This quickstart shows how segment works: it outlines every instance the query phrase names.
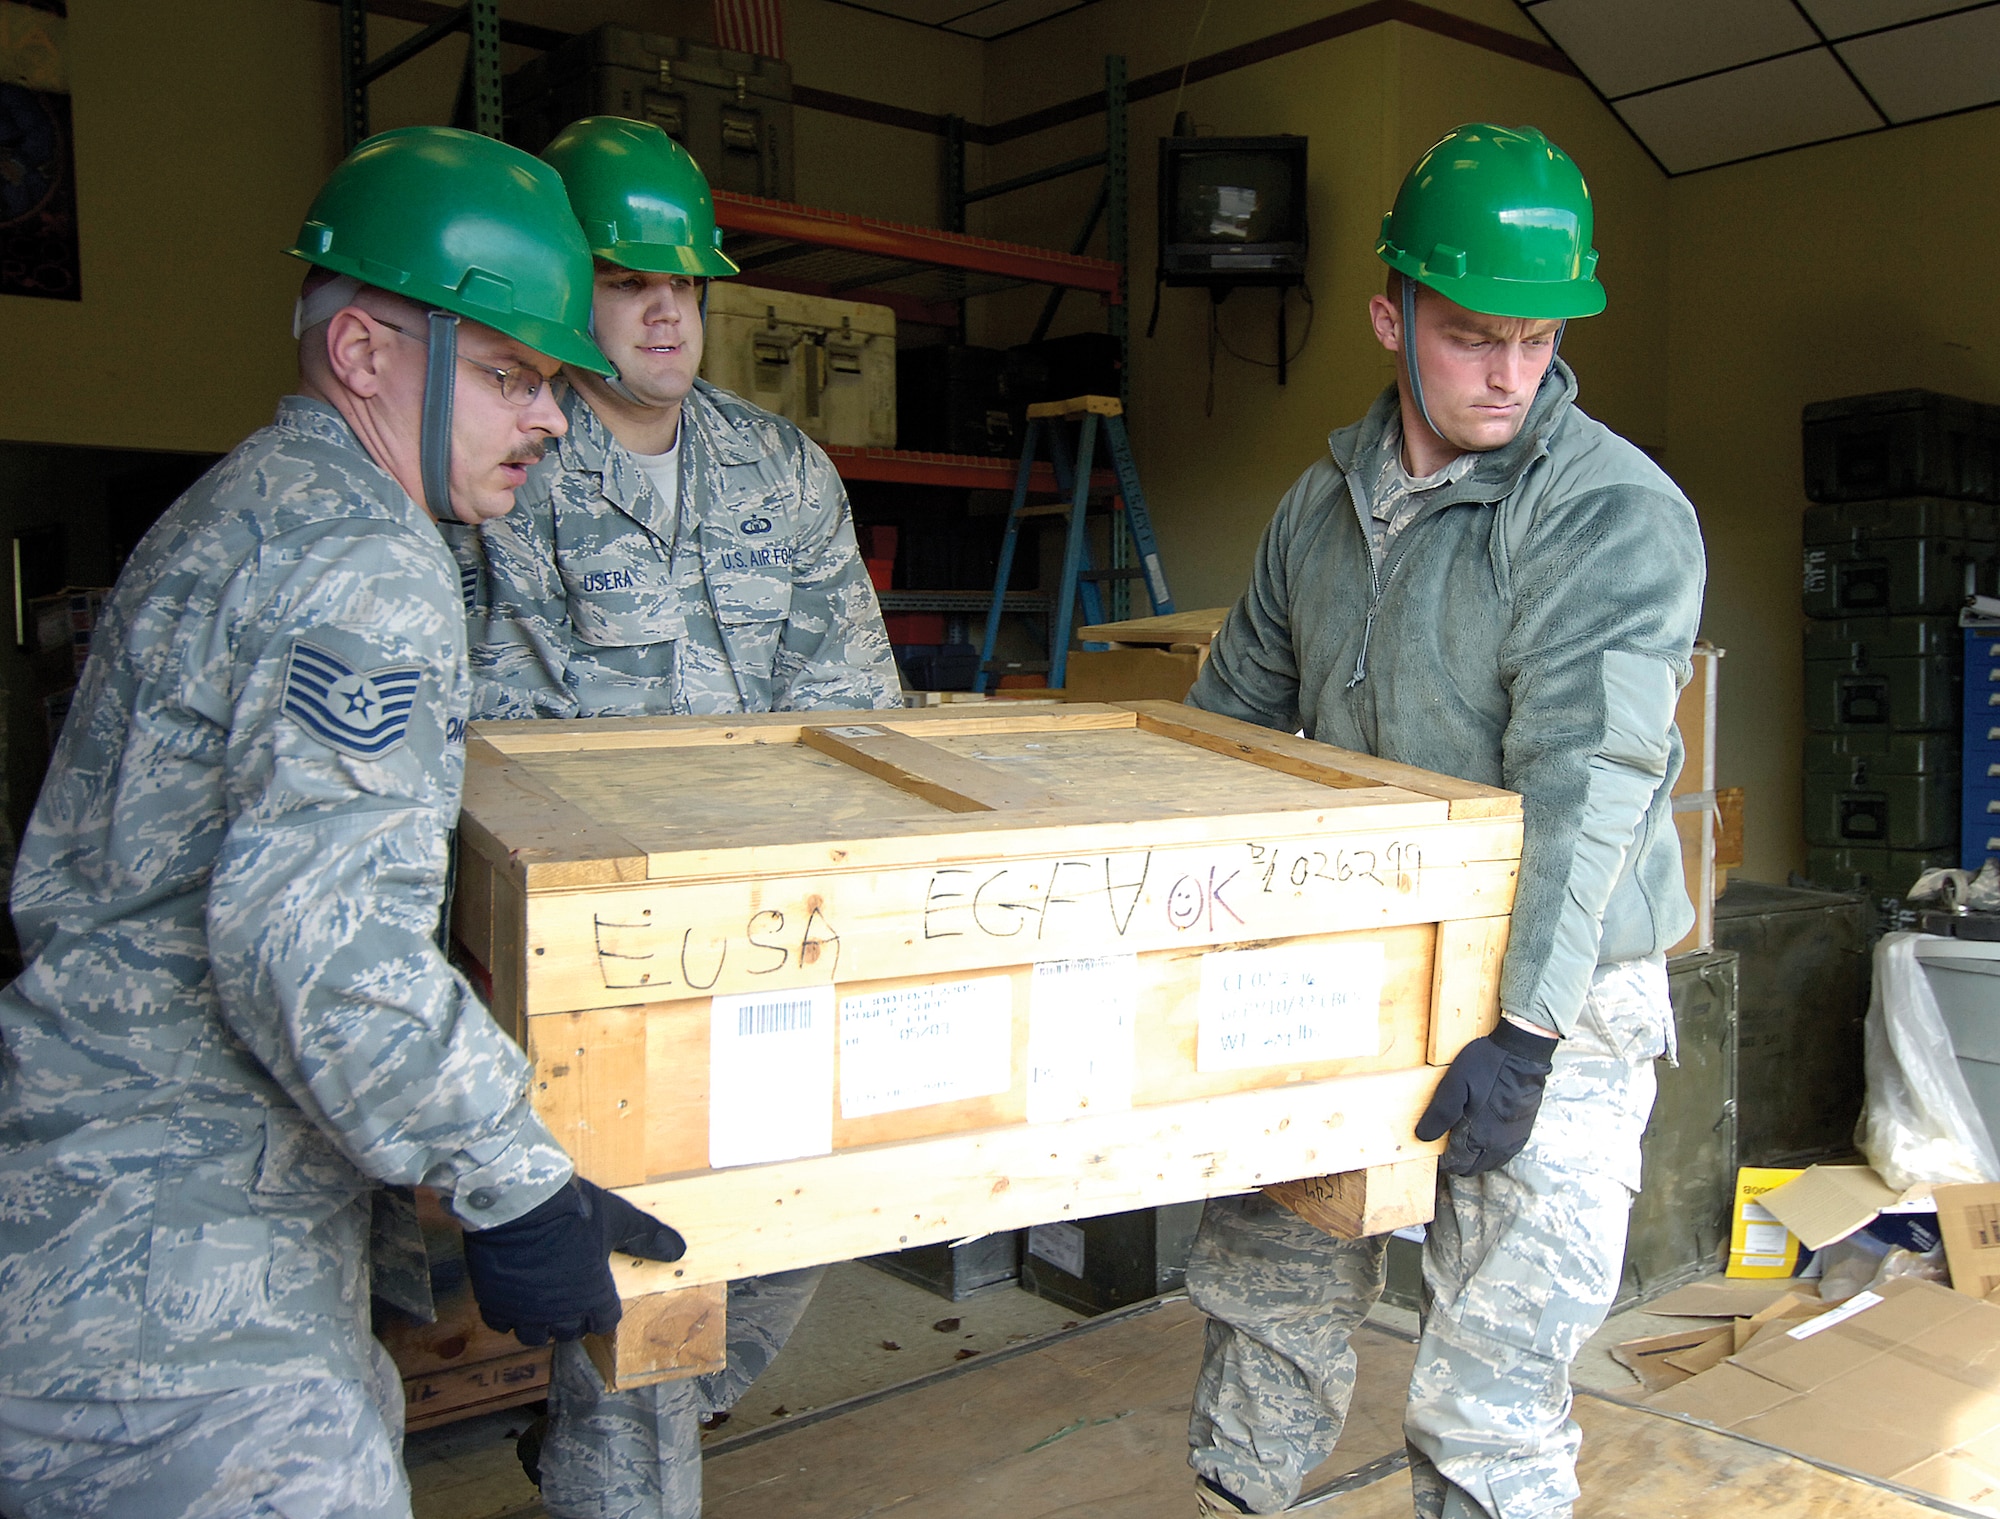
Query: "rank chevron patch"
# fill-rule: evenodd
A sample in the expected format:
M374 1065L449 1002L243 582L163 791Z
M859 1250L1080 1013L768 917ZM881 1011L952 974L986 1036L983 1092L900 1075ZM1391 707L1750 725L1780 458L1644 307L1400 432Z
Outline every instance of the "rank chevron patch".
M382 758L405 739L422 677L422 668L408 664L357 672L337 655L311 644L300 642L294 644L287 667L282 709L315 736L339 752L367 761Z

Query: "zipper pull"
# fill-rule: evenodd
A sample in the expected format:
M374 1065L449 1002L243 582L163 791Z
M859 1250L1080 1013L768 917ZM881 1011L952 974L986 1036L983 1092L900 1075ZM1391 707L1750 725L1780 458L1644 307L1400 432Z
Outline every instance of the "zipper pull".
M1376 609L1372 604L1366 615L1364 624L1363 637L1354 673L1343 689L1352 690L1365 681L1367 673L1367 660L1372 632L1376 617Z

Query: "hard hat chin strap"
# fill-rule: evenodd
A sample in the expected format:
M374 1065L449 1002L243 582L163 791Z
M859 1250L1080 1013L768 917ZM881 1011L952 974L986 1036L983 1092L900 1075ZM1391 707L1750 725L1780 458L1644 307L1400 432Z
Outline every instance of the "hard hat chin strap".
M1443 436L1430 416L1425 401L1416 351L1416 299L1417 281L1406 274L1400 279L1402 318L1401 345L1404 370L1410 395L1419 415L1431 432L1442 440Z
M455 396L458 316L434 308L428 312L427 364L420 432L420 468L426 503L433 518L442 523L458 521L451 502L450 475L453 412Z
M1443 441L1443 435L1429 414L1425 400L1416 353L1416 281L1405 274L1401 279L1401 302L1402 314L1401 345L1403 365L1411 398L1426 426ZM1559 322L1552 342L1549 369L1553 368L1567 324L1566 319Z

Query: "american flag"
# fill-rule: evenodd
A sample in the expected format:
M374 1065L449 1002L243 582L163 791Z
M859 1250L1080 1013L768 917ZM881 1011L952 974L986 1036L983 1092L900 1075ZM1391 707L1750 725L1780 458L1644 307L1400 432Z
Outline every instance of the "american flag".
M721 48L780 59L784 57L783 23L780 0L714 0L715 35Z

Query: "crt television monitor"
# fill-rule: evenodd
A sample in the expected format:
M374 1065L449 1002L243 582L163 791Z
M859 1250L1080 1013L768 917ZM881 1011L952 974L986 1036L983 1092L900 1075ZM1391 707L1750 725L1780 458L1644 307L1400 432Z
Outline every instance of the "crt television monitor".
M1226 284L1295 283L1303 278L1307 248L1306 203L1307 138L1293 134L1256 137L1169 137L1160 141L1160 273L1168 283Z

